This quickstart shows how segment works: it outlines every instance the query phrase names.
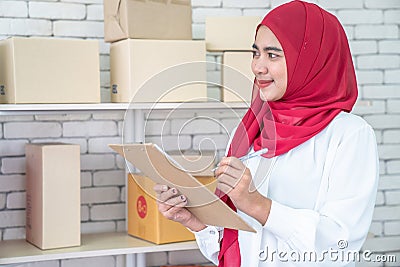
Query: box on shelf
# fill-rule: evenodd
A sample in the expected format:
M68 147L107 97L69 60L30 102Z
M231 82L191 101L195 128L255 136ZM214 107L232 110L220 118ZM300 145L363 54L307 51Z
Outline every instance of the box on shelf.
M184 241L195 240L194 236L187 228L176 222L167 219L158 211L154 192L153 188L155 184L150 178L136 174L128 174L128 234L157 244L161 244ZM207 186L210 190L214 191L216 186L215 179L214 177L202 176L204 177L196 177L201 183Z
M256 28L262 19L261 17L245 16L238 17L206 17L205 34L206 47L208 51L250 51L254 42Z
M173 160L177 162L181 167L192 175L196 177L210 176L214 176L213 168L215 167L216 157L215 153L212 151L201 151L201 155L199 151L173 151L169 153L169 154Z
M207 97L205 51L205 41L172 40L157 40L127 39L111 44L110 52L111 102L153 102L151 103L164 102L206 101Z
M94 40L89 40L46 38L35 38L13 37L0 41L0 63L2 66L0 73L0 103L9 103L13 104L22 103L32 104L37 103L100 103L100 87L99 54L98 41Z
M165 39L192 40L192 12L190 0L124 0L104 0L104 38L107 43L129 38L142 39Z
M252 57L252 52L224 52L222 62L223 62L222 73L222 82L223 86L222 95L222 102L246 102L250 103L251 99L254 79L254 75L251 69Z
M80 246L80 149L79 145L62 143L35 143L26 145L26 177L27 181L26 192L26 240L33 244L41 249L50 249L75 246Z

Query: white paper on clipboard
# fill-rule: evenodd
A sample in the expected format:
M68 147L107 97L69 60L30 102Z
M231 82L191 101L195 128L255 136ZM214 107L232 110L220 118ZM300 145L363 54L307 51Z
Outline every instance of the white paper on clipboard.
M137 168L145 175L151 179L156 183L163 184L174 187L187 197L188 201L187 208L202 222L207 225L219 226L234 229L252 232L257 232L249 225L235 212L230 208L214 194L189 173L182 169L172 158L156 145L151 143L143 144L138 144L108 145Z

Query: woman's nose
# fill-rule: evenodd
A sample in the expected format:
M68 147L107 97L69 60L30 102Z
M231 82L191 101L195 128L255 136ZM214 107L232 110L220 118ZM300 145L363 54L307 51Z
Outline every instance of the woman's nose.
M264 64L266 63L259 59L254 62L253 63L253 70L254 74L264 74L268 73L268 71L267 64Z

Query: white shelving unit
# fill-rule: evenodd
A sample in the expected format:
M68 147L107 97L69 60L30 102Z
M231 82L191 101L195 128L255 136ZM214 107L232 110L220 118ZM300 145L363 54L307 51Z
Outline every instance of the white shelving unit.
M114 232L113 233L91 234L83 234L82 239L81 246L77 247L47 250L41 250L32 245L24 240L12 240L0 241L0 266L13 266L15 264L39 261L110 255L126 255L126 267L142 267L146 266L145 253L161 251L172 251L198 249L197 245L195 241L174 243L162 245L158 245L136 238L130 236L126 233ZM206 110L247 109L248 105L246 103L194 102L192 103L136 103L132 104L126 103L75 104L0 104L0 116L27 115L78 113L86 112L109 111L125 111L124 142L140 142L144 140L143 131L145 119L144 112L152 110L172 110L176 109L195 110Z

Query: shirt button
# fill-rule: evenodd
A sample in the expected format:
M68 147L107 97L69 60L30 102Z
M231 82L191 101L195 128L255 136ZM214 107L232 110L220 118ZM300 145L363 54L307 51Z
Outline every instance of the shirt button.
M209 232L211 235L215 235L215 231L214 230L210 230Z

